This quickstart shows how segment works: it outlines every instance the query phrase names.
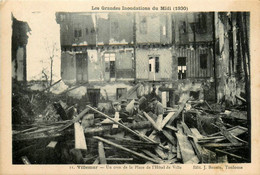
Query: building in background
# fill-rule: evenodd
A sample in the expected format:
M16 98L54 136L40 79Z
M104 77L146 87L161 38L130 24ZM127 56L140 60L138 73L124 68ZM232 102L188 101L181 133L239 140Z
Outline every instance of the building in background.
M157 94L166 93L167 101L174 101L172 88L176 86L177 81L183 79L188 79L209 78L213 76L212 61L212 19L210 13L138 13L62 13L56 13L57 21L60 25L61 37L61 75L64 82L69 83L87 83L88 87L93 85L92 91L100 92L104 90L111 100L117 99L121 96L124 96L129 89L134 87L138 82L143 82L136 96L150 93L155 86ZM158 89L163 83L165 91L159 93ZM172 90L167 92L167 88ZM101 85L103 82L106 86Z

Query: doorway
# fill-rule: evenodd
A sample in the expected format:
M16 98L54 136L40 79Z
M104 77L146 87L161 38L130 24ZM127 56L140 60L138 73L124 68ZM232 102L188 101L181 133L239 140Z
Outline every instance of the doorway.
M78 53L80 54L76 54L76 79L78 83L87 82L88 80L88 74L87 70L88 62L88 57L87 53Z

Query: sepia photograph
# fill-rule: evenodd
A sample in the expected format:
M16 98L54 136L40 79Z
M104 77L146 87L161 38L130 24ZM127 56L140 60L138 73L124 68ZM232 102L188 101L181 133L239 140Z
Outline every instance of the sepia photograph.
M137 11L117 11L117 7L102 7L112 11L107 12L97 11L75 12L57 11L53 13L38 11L29 12L25 15L14 11L11 15L12 23L11 52L12 78L11 112L12 142L12 164L82 164L86 165L115 164L208 164L251 163L251 108L250 33L250 12L215 11L207 12L147 12L145 8L138 12L138 7L131 9Z

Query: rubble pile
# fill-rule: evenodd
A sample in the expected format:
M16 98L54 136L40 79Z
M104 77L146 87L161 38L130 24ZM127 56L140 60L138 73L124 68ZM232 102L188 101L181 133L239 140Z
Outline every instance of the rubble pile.
M195 100L191 98L189 92L181 96L179 104L172 108L169 107L165 108L162 116L156 114L152 109L150 100L143 97L139 99L126 100L122 100L121 105L121 109L117 109L119 103L114 103L109 111L102 111L89 105L78 114L76 105L70 106L60 100L49 104L44 111L44 115L33 123L22 129L13 130L13 163L18 164L155 164L173 164L182 163L187 164L210 163L225 163L250 162L249 151L247 117L247 112L240 109L246 109L242 96L237 98L243 101L242 106L230 107L228 110L223 108L220 104L210 104L206 101L202 100ZM147 104L147 108L133 112L135 105L143 106Z

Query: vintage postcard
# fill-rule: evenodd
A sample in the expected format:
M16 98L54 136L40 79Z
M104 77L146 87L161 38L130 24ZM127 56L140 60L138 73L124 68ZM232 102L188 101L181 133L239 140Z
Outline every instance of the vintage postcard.
M168 174L260 174L259 162L259 100L258 93L259 87L258 52L260 24L260 1L121 1L87 1L5 1L1 3L1 114L1 141L0 174Z

